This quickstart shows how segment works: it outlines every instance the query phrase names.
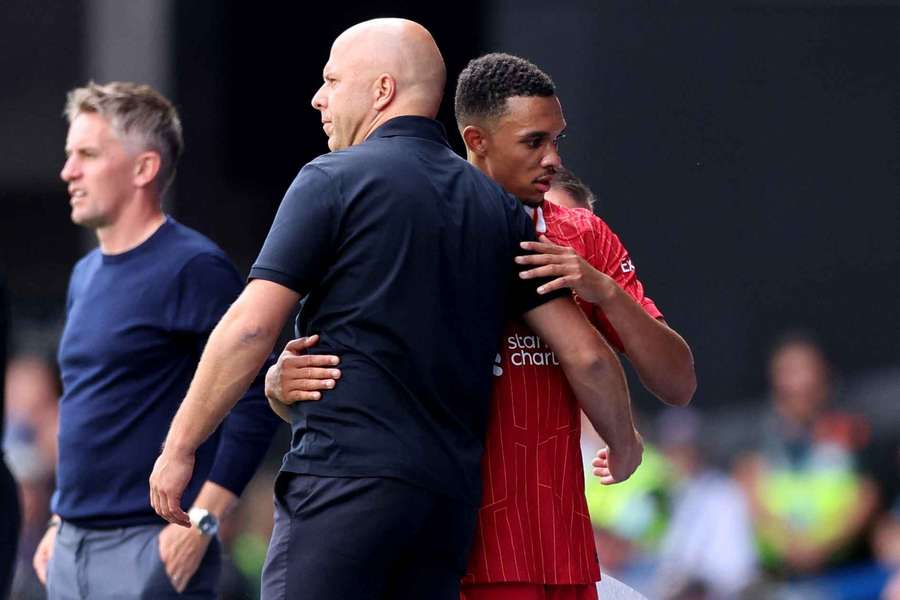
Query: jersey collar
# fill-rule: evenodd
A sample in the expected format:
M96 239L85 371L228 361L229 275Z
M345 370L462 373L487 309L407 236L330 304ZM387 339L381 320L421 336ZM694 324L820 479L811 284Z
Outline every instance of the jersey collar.
M537 233L546 233L547 229L547 225L544 218L543 207L543 203L536 207L525 205L522 206L529 215L535 225L535 229Z

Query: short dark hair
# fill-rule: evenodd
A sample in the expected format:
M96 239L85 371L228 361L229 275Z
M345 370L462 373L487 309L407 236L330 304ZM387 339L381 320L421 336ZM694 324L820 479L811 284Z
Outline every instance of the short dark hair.
M557 168L550 185L564 190L575 199L577 203L588 210L593 210L593 205L595 201L595 196L589 186L569 170L562 166Z
M470 61L459 76L456 89L454 106L457 122L460 127L470 123L474 119L496 118L506 111L506 100L511 97L549 97L556 94L555 86L551 78L537 66L525 59L505 53L490 53Z

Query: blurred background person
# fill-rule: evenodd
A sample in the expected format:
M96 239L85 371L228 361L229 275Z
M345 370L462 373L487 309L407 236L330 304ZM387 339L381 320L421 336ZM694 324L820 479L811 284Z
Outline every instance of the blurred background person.
M590 514L602 576L611 575L641 593L653 597L653 580L661 540L668 526L671 509L672 468L657 446L655 433L647 424L648 420L644 414L636 412L634 417L640 431L644 432L644 451L642 463L628 480L611 486L602 486L595 477L585 476L585 494ZM593 429L584 424L582 428L582 452L586 474L590 474L590 459L604 443Z
M8 311L4 278L0 275L0 552L0 598L5 598L9 591L13 576L20 524L20 510L16 485L6 463L3 441L5 430L5 373L7 358L8 328Z
M877 570L875 576L884 578L885 586L881 597L885 600L900 600L900 435L894 430L878 440L867 454L865 464L867 473L878 482L878 509L870 535L870 543Z
M11 469L20 489L22 522L18 551L10 554L17 556L12 596L18 599L45 598L45 593L31 565L34 552L47 527L50 515L49 504L53 489L57 449L56 439L57 431L59 385L56 372L51 362L37 355L27 354L12 358L6 369L6 427L3 442Z
M657 422L659 445L671 470L671 516L660 546L654 598L669 599L725 600L736 598L754 582L757 576L757 561L750 510L742 489L729 475L711 465L710 448L702 440L707 439L701 415L692 409L667 410L661 413Z
M192 598L214 598L217 594L221 561L217 522L233 508L269 446L277 421L266 409L260 381L237 405L222 428L212 434L197 454L196 476L181 499L191 510L187 526L165 525L150 507L148 478L168 424L183 397L213 327L241 290L242 279L223 251L205 236L175 221L163 210L162 197L173 180L183 147L181 122L173 104L150 86L118 81L102 85L92 82L68 92L65 110L69 127L65 142L65 161L59 176L67 183L71 222L91 232L99 243L73 267L66 304L66 320L58 352L63 391L60 401L57 473L52 502L53 517L34 555L34 566L51 599L68 598L73 591L90 598L171 598L186 592Z
M801 333L791 333L782 338L771 352L769 362L771 408L758 423L759 429L753 447L738 460L735 473L748 496L762 563L770 573L778 577L797 578L823 574L829 569L852 564L862 558L865 532L876 510L877 490L875 483L861 471L857 463L858 453L867 442L868 428L863 419L835 409L832 405L836 400L832 374L822 349L812 337Z

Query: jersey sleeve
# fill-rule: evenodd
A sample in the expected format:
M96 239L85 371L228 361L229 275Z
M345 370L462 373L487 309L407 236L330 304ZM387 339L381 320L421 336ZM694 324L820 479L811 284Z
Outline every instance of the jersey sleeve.
M609 276L653 318L660 320L663 316L651 298L645 295L643 285L637 277L635 267L627 250L619 238L601 218L592 215L591 225L595 235L590 238L594 241L587 260L596 268ZM590 318L608 341L620 352L624 352L624 347L617 333L600 307L593 306Z
M242 280L236 269L222 253L207 252L198 255L188 261L181 270L178 277L176 297L170 317L170 326L173 331L195 334L201 338L204 344L206 338L241 291L242 287Z
M273 281L304 295L323 277L335 254L341 213L341 196L334 182L321 168L311 164L302 169L284 196L259 256L250 271L249 279L263 279Z
M531 265L520 265L514 262L514 256L534 253L525 250L520 247L520 241L537 241L534 224L517 199L509 195L511 204L508 208L508 216L510 220L511 240L511 264L509 285L510 293L510 302L509 307L513 314L523 314L553 299L561 297L570 297L571 293L568 289L564 288L545 294L538 294L537 288L553 280L550 278L524 279L518 276L520 272L530 269Z

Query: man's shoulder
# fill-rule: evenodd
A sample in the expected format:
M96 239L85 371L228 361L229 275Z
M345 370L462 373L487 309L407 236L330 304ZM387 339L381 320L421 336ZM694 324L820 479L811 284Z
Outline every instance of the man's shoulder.
M411 149L419 147L428 147L443 154L450 160L458 159L460 163L469 164L447 148L428 141L405 137L388 137L371 139L359 144L320 155L308 163L305 168L315 168L331 176L359 170L369 171L374 166L410 162L414 154Z
M72 269L71 277L74 281L84 274L100 265L102 261L102 254L99 247L96 247L83 255L75 264Z
M491 178L447 147L427 140L418 140L414 138L391 137L376 139L318 156L303 167L298 175L298 181L305 172L314 171L333 181L339 190L348 182L370 181L374 179L389 181L396 177L409 178L414 172L428 177L433 169L447 179L457 182L463 181L474 182L481 192L490 193L503 200L508 210L521 210L521 203ZM425 167L419 159L421 155L411 149L408 144L426 144L439 155L430 156Z
M292 185L302 182L307 183L311 181L322 180L340 181L345 178L354 179L364 174L372 173L375 160L384 161L384 157L380 157L375 153L360 152L361 144L352 147L320 155L307 163L300 169Z
M228 260L223 250L214 242L205 235L194 229L178 222L170 218L171 231L166 240L166 253L173 257L177 257L182 260L188 261L198 256L210 256L224 260Z

